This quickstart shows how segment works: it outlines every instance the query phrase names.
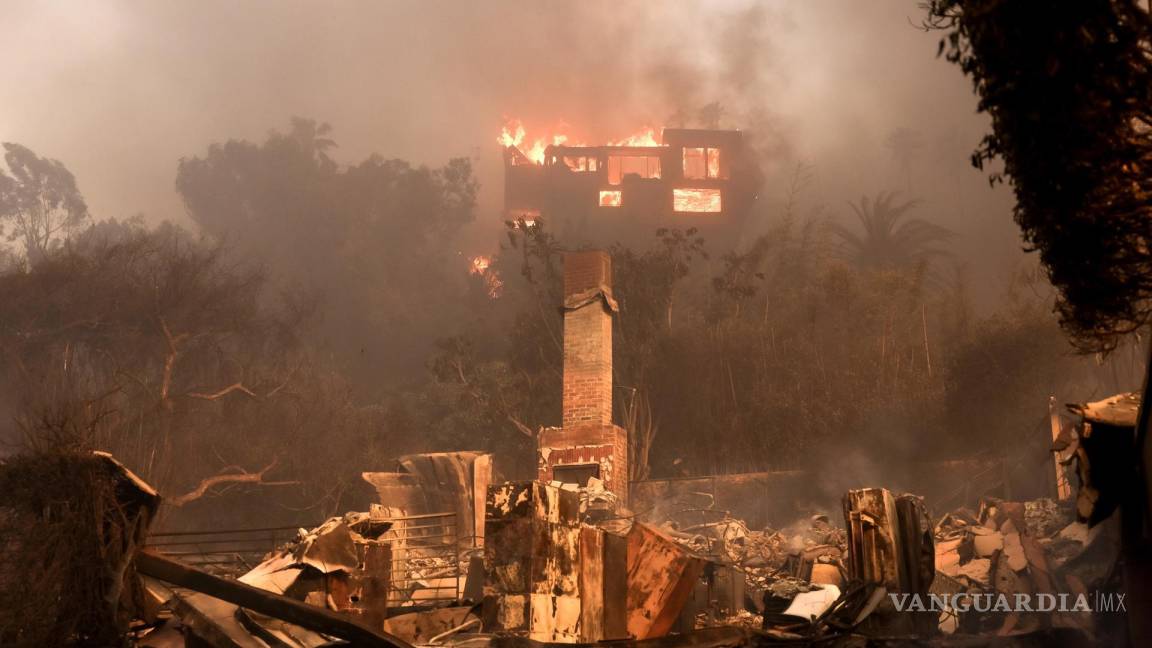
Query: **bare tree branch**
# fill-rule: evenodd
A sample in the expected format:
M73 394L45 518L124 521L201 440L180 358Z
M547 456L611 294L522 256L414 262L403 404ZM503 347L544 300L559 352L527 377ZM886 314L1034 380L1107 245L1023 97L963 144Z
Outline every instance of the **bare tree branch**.
M250 483L265 486L297 485L300 481L265 481L264 476L278 464L278 457L258 472L223 472L203 479L195 489L184 494L166 499L166 503L175 507L180 507L205 496L212 488L222 484ZM223 471L237 470L236 467L230 466Z
M188 397L206 400L216 400L225 396L235 391L238 391L256 400L258 397L254 392L239 382L237 382L222 389L216 392L212 393L191 392L186 394Z
M289 373L281 384L270 391L265 396L265 398L271 398L286 387L300 368L304 361L300 361L296 365Z
M164 362L163 374L160 397L161 395L161 401L166 407L170 407L169 394L174 366L179 354L179 350L178 345L188 337L188 333L184 333L177 335L173 335L165 319L161 316L159 320L168 345L168 352Z
M511 414L507 412L506 416L509 421L521 432L530 438L534 439L537 437L537 433L523 423Z

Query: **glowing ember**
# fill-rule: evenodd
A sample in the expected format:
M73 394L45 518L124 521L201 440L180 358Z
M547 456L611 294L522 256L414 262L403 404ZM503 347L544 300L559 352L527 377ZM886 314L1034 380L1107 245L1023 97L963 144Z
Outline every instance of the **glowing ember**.
M604 207L619 207L622 203L622 192L618 190L603 190L599 192L599 206Z
M496 271L490 268L491 264L491 258L483 255L471 258L469 272L470 274L480 276L483 280L486 293L490 298L495 299L499 297L502 292L503 282Z
M470 274L484 274L489 268L492 260L486 256L475 256L471 260Z
M509 218L508 225L516 229L525 229L535 226L537 220L540 216L540 211L537 209L519 209L508 211Z
M721 193L719 189L673 189L674 212L698 212L717 213L722 211L721 198Z

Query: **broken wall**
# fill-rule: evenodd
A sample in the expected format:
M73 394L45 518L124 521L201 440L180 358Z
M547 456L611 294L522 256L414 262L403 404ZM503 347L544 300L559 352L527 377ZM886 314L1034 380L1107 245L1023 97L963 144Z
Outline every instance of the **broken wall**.
M390 472L364 472L361 477L375 488L379 502L399 515L421 515L437 513L455 513L457 521L456 533L461 540L483 545L484 517L484 498L492 478L491 454L473 451L429 453L402 456L398 460L398 470Z
M510 482L489 488L487 503L483 618L485 631L521 633L536 641L573 643L578 641L581 614L579 550L580 546L579 499L577 492L539 482Z
M1043 474L1020 471L998 458L921 463L909 466L894 466L877 476L858 477L829 470L821 472L802 470L771 471L722 475L645 480L630 483L630 508L638 512L642 519L660 523L690 508L698 523L716 521L717 513L727 511L753 529L781 528L819 511L839 517L843 492L860 483L872 483L897 492L912 492L922 495L930 510L947 510L963 505L975 505L983 496L1015 497L1046 494Z

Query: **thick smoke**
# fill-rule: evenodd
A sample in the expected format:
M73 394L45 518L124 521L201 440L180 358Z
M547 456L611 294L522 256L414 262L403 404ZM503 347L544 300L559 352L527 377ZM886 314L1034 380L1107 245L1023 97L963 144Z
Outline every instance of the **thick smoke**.
M590 142L622 137L647 124L711 124L746 129L765 153L769 179L762 198L769 204L784 204L788 176L797 163L812 165L814 182L806 199L846 218L846 201L891 188L926 199L923 215L959 231L960 255L971 257L970 272L984 304L1000 296L997 280L1020 259L1018 238L1008 216L1008 191L989 189L983 177L967 166L967 153L985 127L965 78L934 56L937 35L919 31L917 3L813 2L778 4L737 1L688 3L362 3L323 8L311 3L19 3L9 6L0 28L0 52L9 63L0 74L0 135L66 163L76 174L97 217L122 217L141 212L151 221L183 219L183 208L171 186L178 158L200 154L208 143L237 137L257 141L296 114L332 123L340 162L357 162L371 152L434 165L459 154L474 158L483 185L479 228L485 233L499 227L501 168L494 137L506 117L522 118L530 130L565 123ZM898 153L885 145L899 128L916 134L920 146Z
M211 0L193 3L9 3L0 24L0 141L20 142L74 172L96 220L143 214L149 225L168 220L194 228L174 185L178 161L208 157L209 145L234 139L262 144L273 129L286 133L294 115L330 124L337 149L324 149L339 165L357 165L373 154L437 168L453 157L469 157L481 186L476 221L464 232L427 226L427 213L374 191L394 175L418 184L421 174L375 162L326 186L319 208L275 186L260 220L229 242L274 273L271 294L293 279L309 288L298 311L323 310L316 346L335 355L343 375L316 372L309 390L324 407L308 407L316 420L298 427L300 439L360 449L366 437L391 456L420 441L407 430L430 428L439 440L471 442L493 412L452 401L465 360L477 366L467 390L509 396L525 420L549 425L557 418L559 389L549 384L559 357L507 354L522 371L511 378L478 347L546 338L532 329L503 326L517 309L475 293L489 311L435 288L464 283L467 255L492 252L501 234L503 169L497 135L510 118L521 120L532 138L561 127L576 140L593 143L622 139L647 126L742 128L759 154L766 179L747 235L809 230L783 226L783 213L852 222L848 202L892 191L922 201L910 215L954 230L953 257L939 269L948 296L963 294L965 280L983 328L972 346L914 309L899 330L875 312L870 329L828 291L824 337L774 351L772 369L749 363L740 382L731 368L750 358L737 343L726 349L675 338L668 306L668 340L702 344L661 354L673 371L650 370L651 382L666 377L657 467L677 466L702 429L727 421L738 440L693 470L714 472L786 467L800 459L830 472L823 489L802 494L822 507L846 488L872 482L904 487L887 467L912 463L928 431L963 422L954 440L960 446L973 435L1032 434L1050 393L1077 400L1131 387L1140 365L1110 366L1111 381L1096 380L1104 370L1052 359L1062 340L1051 322L1013 302L1007 281L1027 262L1010 216L1011 194L971 168L967 157L988 127L965 78L935 54L939 34L920 31L918 3L716 1L347 3ZM908 366L864 374L891 360L889 338L907 347L909 362L928 355L930 321L932 345L951 346L954 364L918 384L974 396L929 419L910 405L941 402L936 392L906 397L895 381ZM756 308L781 317L782 330L814 334L813 316L785 278L756 298ZM708 361L719 380L699 425L674 427L698 401L678 395L710 383L699 378ZM514 446L532 467L530 441L496 412L492 445ZM712 279L725 272L723 250L712 250L711 266L691 275L712 300ZM207 201L199 216L221 217L210 234L228 238L229 222L243 219ZM808 247L760 238L780 259L808 259ZM838 397L863 405L858 418L827 416ZM432 352L452 371L444 385L428 379ZM340 230L322 209L330 206L354 225L374 228ZM839 392L823 372L824 357L842 369ZM752 339L751 319L737 310L727 319ZM202 186L201 197L219 198L220 173ZM864 286L860 303L897 301ZM503 261L509 284L520 276L511 255ZM432 348L433 339L467 333L482 344L460 338ZM814 412L795 406L802 382ZM888 401L869 396L888 377ZM798 428L844 442L799 437ZM634 256L636 270L661 258ZM400 391L424 380L423 392ZM255 447L249 465L266 460ZM845 286L855 277L827 275ZM407 254L380 254L390 244ZM352 466L335 452L331 463Z

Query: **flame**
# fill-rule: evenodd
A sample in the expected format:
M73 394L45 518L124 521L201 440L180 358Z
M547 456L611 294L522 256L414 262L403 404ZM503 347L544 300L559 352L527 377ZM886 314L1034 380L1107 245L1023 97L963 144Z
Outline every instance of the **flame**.
M570 143L570 137L562 131L566 130L566 124L561 124L556 128L556 132L544 137L535 137L529 143L526 130L521 121L517 119L511 119L505 124L497 141L502 147L515 147L534 163L543 164L547 146L554 145L584 146L584 143Z
M707 176L710 178L720 178L720 149L708 147L707 152Z
M614 142L610 142L609 145L614 146L647 147L656 147L661 146L656 136L656 129L652 127L645 127L644 129L622 140Z
M549 145L558 145L583 146L583 144L568 144L569 139L567 135L559 134L551 135L550 141L545 138L534 139L531 147L526 150L521 149L524 154L530 159L537 164L544 164L545 151Z
M469 273L478 275L483 274L487 271L491 264L491 260L490 257L480 255L472 258L470 266Z
M519 148L525 139L526 132L522 124L519 120L514 120L504 126L501 134L497 141L504 147L508 147L513 146Z
M469 274L479 276L483 279L487 295L492 299L500 297L504 283L500 278L498 272L491 268L491 258L483 255L473 257L470 261Z
M535 164L544 164L545 150L550 146L564 145L577 147L588 146L585 142L573 140L567 132L567 125L562 123L545 136L529 139L525 128L519 119L509 119L496 141L503 147L515 147ZM647 126L638 132L622 140L606 142L608 146L652 147L661 146L657 138L658 128Z
M720 189L698 189L678 188L673 190L674 212L698 212L717 213L722 211L721 194Z

